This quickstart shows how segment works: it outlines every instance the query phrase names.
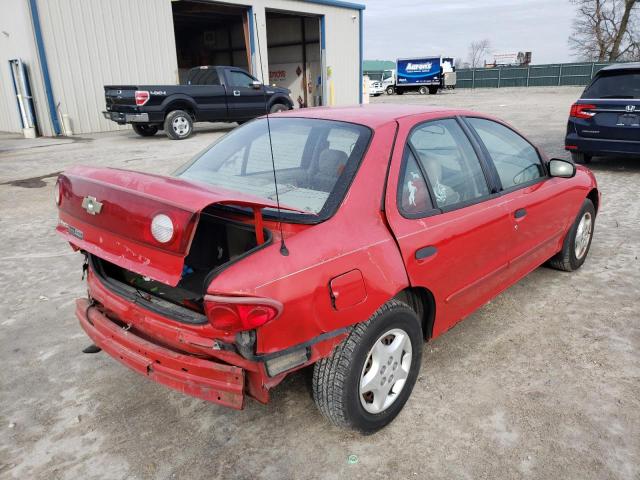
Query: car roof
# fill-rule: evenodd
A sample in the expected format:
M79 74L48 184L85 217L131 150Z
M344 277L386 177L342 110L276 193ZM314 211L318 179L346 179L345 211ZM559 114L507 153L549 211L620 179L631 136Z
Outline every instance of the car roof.
M640 71L640 62L630 62L626 63L621 63L609 65L605 67L604 67L599 71L603 71L626 70L632 70L639 69Z
M311 118L333 120L361 124L372 128L376 128L391 122L407 117L418 115L432 114L434 118L453 115L465 115L472 114L478 116L485 116L480 114L466 110L456 109L440 106L428 106L409 104L377 104L373 105L358 105L342 107L315 107L278 112L277 117L286 117Z

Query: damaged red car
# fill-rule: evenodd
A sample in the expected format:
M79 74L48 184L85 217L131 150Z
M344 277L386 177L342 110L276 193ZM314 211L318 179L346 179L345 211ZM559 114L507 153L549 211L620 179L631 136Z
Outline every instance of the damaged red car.
M313 366L313 396L322 414L334 424L370 433L384 427L398 414L409 397L418 376L423 343L440 335L544 262L567 272L581 267L589 251L600 197L593 173L566 160L549 159L526 138L500 120L474 112L439 108L382 105L365 107L304 109L254 120L230 132L170 177L109 168L73 167L59 176L55 191L59 212L58 232L86 258L88 297L77 300L76 316L96 347L148 378L189 395L240 410L248 396L266 404L271 390L293 371Z

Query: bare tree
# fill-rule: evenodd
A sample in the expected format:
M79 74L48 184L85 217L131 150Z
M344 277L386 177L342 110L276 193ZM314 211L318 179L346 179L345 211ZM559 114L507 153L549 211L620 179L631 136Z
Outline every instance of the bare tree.
M491 48L491 44L488 39L484 39L479 41L474 41L470 44L469 49L468 57L471 68L477 68L483 66L485 61L486 56L490 54Z
M586 60L599 61L611 61L640 60L640 26L637 13L640 9L640 0L569 0L577 6L577 16L573 23L573 33L569 38L570 47L576 57Z

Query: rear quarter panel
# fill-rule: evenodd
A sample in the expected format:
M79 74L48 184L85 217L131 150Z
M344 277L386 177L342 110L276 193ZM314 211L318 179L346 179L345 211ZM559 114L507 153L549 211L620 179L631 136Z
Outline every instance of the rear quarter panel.
M304 342L320 335L366 320L383 304L409 284L402 259L381 211L382 198L390 152L394 140L396 125L395 121L377 129L353 182L340 207L333 217L322 223L309 227L290 237L285 233L289 256L281 256L278 242L229 267L213 280L208 293L251 295L276 299L284 304L283 314L258 330L258 353L270 353ZM364 280L365 295L360 303L338 310L334 306L330 293L330 280L355 269L359 269Z

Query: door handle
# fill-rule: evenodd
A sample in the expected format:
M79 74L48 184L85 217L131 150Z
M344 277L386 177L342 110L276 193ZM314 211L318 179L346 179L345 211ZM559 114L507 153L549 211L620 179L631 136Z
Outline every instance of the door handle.
M236 96L240 96L240 91L236 90L233 90L233 95Z
M437 248L433 246L428 246L418 249L415 253L415 258L418 260L422 260L431 256L435 255L437 252Z
M517 209L514 213L514 216L517 220L526 216L527 212L525 208L519 208L521 209Z

